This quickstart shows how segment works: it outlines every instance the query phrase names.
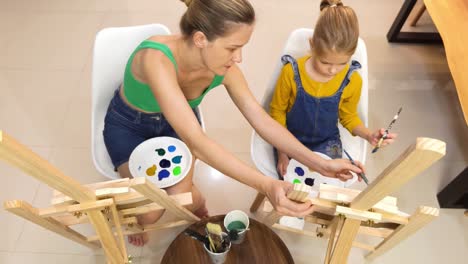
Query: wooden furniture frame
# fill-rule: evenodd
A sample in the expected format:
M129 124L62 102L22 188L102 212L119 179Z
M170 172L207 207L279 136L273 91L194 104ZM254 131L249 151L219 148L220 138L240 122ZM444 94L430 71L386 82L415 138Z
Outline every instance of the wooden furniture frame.
M408 18L415 5L418 0L405 0L398 14L389 30L387 34L387 41L395 43L413 43L436 44L442 44L442 39L439 33L425 32L401 32L402 27ZM420 17L422 15L421 8L416 15ZM411 22L412 25L416 23L417 19Z
M325 263L341 264L346 263L351 247L357 247L370 251L366 258L370 260L375 258L387 251L408 237L427 224L439 214L439 209L423 206L419 207L411 216L400 211L397 206L397 199L388 195L397 190L407 182L419 174L445 155L446 144L439 140L427 138L417 138L415 143L408 148L375 179L364 191L342 188L321 184L318 197L309 197L309 186L296 184L293 191L288 194L289 199L299 202L311 201L315 208L314 213L305 217L305 221L319 226L315 232L295 229L276 224L280 217L267 200L262 209L268 213L264 219L264 223L278 229L285 230L304 235L328 238L328 247L325 258ZM369 245L354 240L358 234L373 236L384 239L376 246ZM265 197L259 194L251 206L251 212L255 212Z
M83 186L72 178L67 176L31 150L0 130L0 158L46 184L55 190L51 207L39 209L25 201L15 200L4 202L4 209L10 212L80 244L93 249L102 247L109 263L115 264L130 263L125 246L124 235L139 233L189 224L200 219L183 207L192 204L192 193L186 193L169 196L165 191L156 187L145 178L123 179L107 181ZM154 224L142 226L137 223L137 215L158 210L167 210L183 220L160 224ZM81 223L90 223L96 232L95 236L86 237L70 227Z

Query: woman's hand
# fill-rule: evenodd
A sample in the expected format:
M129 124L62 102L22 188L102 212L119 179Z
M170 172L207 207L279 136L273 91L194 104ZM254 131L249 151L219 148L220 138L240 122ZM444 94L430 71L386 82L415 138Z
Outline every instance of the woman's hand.
M287 198L287 194L293 190L293 184L284 181L278 180L272 180L267 183L264 192L267 197L277 212L278 214L299 217L303 217L312 213L314 210L313 206L309 200L303 203L298 203Z
M290 161L288 156L284 153L278 151L278 156L277 171L281 174L279 175L284 176L286 173L289 162Z
M321 174L329 177L336 178L340 179L342 181L346 181L352 178L353 176L351 173L351 171L359 175L362 172L366 173L364 167L362 163L358 161L354 161L356 165L353 165L349 160L343 159L334 159L332 160L328 160L326 161L324 170ZM360 176L358 180L361 180Z
M383 137L385 133L385 129L383 128L380 129L372 133L367 137L367 141L373 146L375 146L377 145L379 140ZM394 141L397 136L397 134L393 133L388 133L386 137L383 141L381 145L381 147L388 145L394 142Z

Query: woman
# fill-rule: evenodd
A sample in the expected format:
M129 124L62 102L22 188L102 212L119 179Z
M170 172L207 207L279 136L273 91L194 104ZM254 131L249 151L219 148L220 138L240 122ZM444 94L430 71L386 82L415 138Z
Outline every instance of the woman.
M104 138L108 151L116 169L122 177L131 177L128 167L128 159L133 149L146 139L158 136L169 136L178 137L186 143L193 155L219 171L265 194L279 213L294 216L304 216L314 211L310 202L299 204L289 200L286 196L287 192L292 189L292 184L266 177L256 170L245 164L208 137L202 130L195 109L208 91L223 84L237 107L261 136L277 148L324 175L348 179L352 177L350 171L361 172L362 168L354 166L347 160L325 161L301 144L286 129L270 118L253 96L242 73L237 64L242 61L242 48L249 40L254 29L255 13L248 0L184 0L188 8L180 22L181 35L153 36L141 43L130 57L125 71L124 82L111 101L105 121ZM193 204L189 209L201 218L208 215L204 199L192 182L193 164L190 173L179 183L166 189L169 194L193 192ZM139 217L139 223L143 225L153 223L161 217L162 213L154 212ZM129 236L129 243L140 246L147 242L147 237L143 234Z

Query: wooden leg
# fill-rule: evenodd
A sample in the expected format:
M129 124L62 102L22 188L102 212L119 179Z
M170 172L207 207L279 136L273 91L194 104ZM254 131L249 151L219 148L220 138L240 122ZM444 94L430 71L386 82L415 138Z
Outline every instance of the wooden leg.
M74 241L89 248L96 249L100 248L99 244L97 243L88 242L84 236L70 228L61 224L61 223L50 217L42 217L37 214L38 210L25 201L14 200L12 201L5 201L4 206L5 210L32 222L42 227L62 236L66 238Z
M141 177L131 179L131 188L135 190L151 200L157 203L163 207L168 211L181 218L193 222L201 220L187 209L168 196L166 192L156 187L145 178Z
M342 224L343 224L344 219L342 216L338 216L334 218L329 228L330 228L330 233L327 250L324 263L327 264L330 262L330 259L333 252L335 239L337 231L338 230L340 229Z
M410 26L415 27L417 23L426 9L426 7L423 2L423 5L419 7L419 8L416 13L416 14L412 20L410 22Z
M256 197L252 204L250 208L250 212L252 213L256 212L261 204L264 200L265 199L265 195L259 192L260 193L257 193Z
M387 251L414 233L434 219L439 214L439 210L437 208L433 208L422 206L410 217L410 222L406 225L402 225L396 229L393 233L379 244L374 251L366 256L366 259L371 260L379 256Z
M340 264L347 263L347 259L355 238L359 229L361 222L360 220L350 219L345 219L342 227L339 233L339 236L337 240L331 257L330 264Z

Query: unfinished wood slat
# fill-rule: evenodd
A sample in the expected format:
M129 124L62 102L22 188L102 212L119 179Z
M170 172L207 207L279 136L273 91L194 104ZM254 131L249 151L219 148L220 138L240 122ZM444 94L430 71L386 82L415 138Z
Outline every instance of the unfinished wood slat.
M397 244L413 234L421 228L426 225L439 215L439 210L436 208L421 206L410 218L409 224L402 226L398 227L392 234L383 241L376 247L375 251L367 255L366 258L370 260L375 258L379 256L395 246Z
M416 143L411 146L392 163L362 192L354 199L350 206L352 208L360 210L366 210L370 208L384 197L395 191L408 181L430 166L445 155L446 150L446 146L445 142L439 140L428 138L417 138Z
M94 193L88 188L82 186L75 180L65 175L59 170L53 166L47 161L26 147L22 145L10 136L3 132L0 141L0 158L30 175L54 189L58 190L67 195L80 202L96 200Z
M175 227L186 225L193 223L193 222L185 220L181 220L179 221L159 224L159 223L147 225L143 226L142 228L145 232L165 229ZM142 232L138 230L136 231L129 230L125 230L127 231L123 231L123 235L129 235L141 233ZM90 242L99 240L99 236L89 236L91 237L87 237L87 241L91 241ZM117 233L112 234L117 236Z
M4 202L4 209L14 214L38 225L55 233L89 248L96 249L100 248L99 244L95 243L91 243L87 241L85 237L79 233L68 227L63 225L54 219L49 217L44 218L38 215L37 209L33 207L28 203L24 201L17 200L13 200Z
M339 200L337 200L337 202L341 202L350 203L363 191L348 188L344 188L330 185L326 184L320 184L319 189L319 194L331 192L329 193L336 193L338 196ZM377 203L377 204L381 203L388 206L397 206L397 198L392 196L386 196L381 200Z
M311 201L314 207L314 213L319 213L333 216L335 214L335 210L337 203L325 200L318 198L311 198L307 198ZM382 216L381 221L386 222L399 224L403 224L403 225L408 223L408 216L404 213L399 211L398 214L389 213L376 210ZM263 211L266 212L270 212L274 209L269 201L265 201Z
M104 215L99 211L88 211L88 217L94 228L94 229L99 237L105 253L108 262L115 264L126 263L128 259L124 259L122 252L120 251L114 236L108 223Z
M359 229L361 221L353 219L345 219L343 225L341 229L331 256L330 264L341 264L346 263L352 245Z
M131 188L134 189L148 198L164 207L168 211L183 219L191 221L199 221L200 219L187 209L182 206L178 204L163 191L155 186L144 177L138 177L140 178L135 178L131 180Z
M163 210L165 208L160 205L156 203L153 203L134 208L124 209L119 211L125 216L132 215L138 215L147 213L153 211ZM170 195L169 197L175 201L179 204L183 206L191 205L193 202L191 193L182 193L180 194Z
M133 190L132 197L126 196L128 197L120 197L120 199L114 199L114 201L117 205L121 205L122 202L127 205L126 201L122 201L127 198L128 198L134 201L134 197L137 196L146 199L150 204L143 203L145 205L138 207L133 207L126 209L121 210L123 206L119 206L119 210L125 215L140 214L146 213L152 211L163 210L164 208L156 203L144 198L144 196ZM68 207L72 205L64 204L59 205L55 205L49 208L39 209L39 214L42 216L56 216L64 213L68 211ZM183 206L189 205L193 203L191 193L183 193L179 194L171 195L169 196L178 203Z
M109 198L109 199L100 200L91 202L87 202L75 205L70 205L67 210L69 213L80 212L85 212L95 210L102 210L106 207L108 207L114 205L113 199Z
M325 259L325 263L329 263L332 253L334 248L335 238L338 235L337 232L340 228L343 223L344 219L344 218L340 216L334 218L331 224L327 229L327 232L329 229L329 236L326 254Z
M299 230L294 228L287 227L280 224L274 224L272 227L276 229L291 232L299 235L303 235L315 238L319 238L324 239L328 238L328 236L318 237L316 232L303 230ZM375 250L373 246L358 242L354 241L352 244L352 247L360 248L366 250L371 251Z
M131 190L129 187L117 187L113 188L105 187L107 188L103 188L95 190L94 189L95 196L98 198L103 198L114 197L120 195L128 194ZM58 205L63 204L68 204L75 201L72 198L61 193L57 192L57 194L52 198L51 203L52 204Z
M119 243L119 246L121 251L123 255L124 260L128 260L128 257L125 245L125 241L123 236L121 223L120 221L120 217L117 210L116 205L115 205L112 200L112 203L110 207L112 216L112 219L116 230L117 236L116 236Z
M294 201L301 202L305 202L311 190L310 186L303 184L293 184L294 188L293 191L289 192L287 195L288 198Z
M336 208L335 215L339 215L341 214L345 216L348 218L354 219L362 221L366 221L370 220L376 222L380 222L382 219L382 215L378 213L376 213L365 211L358 210L346 207L340 206L336 206Z
M385 238L389 236L394 231L393 229L385 228L373 228L361 225L358 231L358 235L364 235L377 237L381 238ZM327 236L331 234L329 228L324 228L318 227L316 232L322 233Z
M0 142L0 158L4 160L51 187L71 197L78 202L89 202L96 201L96 197L91 189L82 186L75 180L65 175L59 170L53 166L46 160L42 158L25 146L21 144L7 134L2 132ZM90 211L88 216L95 230L101 238L102 245L108 259L112 263L120 264L123 263L123 258L114 239L111 235L111 231L104 217L101 212L96 212Z

